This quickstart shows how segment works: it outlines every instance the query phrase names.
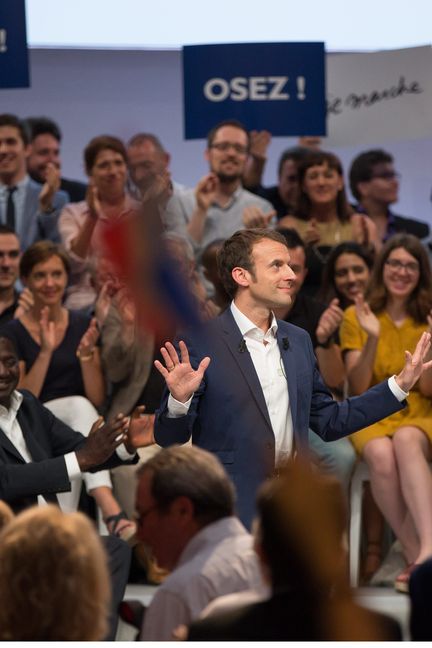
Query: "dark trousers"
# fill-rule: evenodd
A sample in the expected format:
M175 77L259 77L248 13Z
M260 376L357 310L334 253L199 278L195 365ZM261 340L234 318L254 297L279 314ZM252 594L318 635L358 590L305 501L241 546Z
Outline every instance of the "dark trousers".
M116 636L118 621L118 608L124 597L126 586L128 581L131 558L131 550L128 544L119 538L112 536L102 536L101 538L107 552L112 592L111 603L111 609L109 621L109 632L105 639L108 641L114 641Z

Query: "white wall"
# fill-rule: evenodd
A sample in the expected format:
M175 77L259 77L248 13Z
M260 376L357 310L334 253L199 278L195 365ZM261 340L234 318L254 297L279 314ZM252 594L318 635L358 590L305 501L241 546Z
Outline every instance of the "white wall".
M203 158L204 141L184 141L182 117L181 56L179 51L54 50L50 49L32 49L30 53L31 77L31 89L0 90L0 112L13 112L22 117L33 115L47 115L59 122L64 133L63 154L64 174L69 177L83 178L82 150L91 137L104 133L111 133L126 139L139 130L146 130L157 134L172 155L172 173L175 180L191 186L208 170ZM432 181L432 131L431 138L414 141L403 141L403 132L399 142L375 142L395 155L397 168L402 174L400 202L396 207L397 212L432 222L432 206L430 200ZM267 184L275 182L277 159L283 149L296 143L293 138L275 138L272 143L265 178ZM363 147L332 149L340 155L346 168L352 158Z

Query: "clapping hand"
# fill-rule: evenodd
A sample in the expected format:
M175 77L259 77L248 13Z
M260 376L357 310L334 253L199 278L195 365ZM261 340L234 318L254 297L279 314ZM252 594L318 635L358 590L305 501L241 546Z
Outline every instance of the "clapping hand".
M265 130L260 131L252 130L250 133L250 141L249 154L253 157L266 160L267 156L267 149L271 142L272 137L270 132Z
M316 335L317 339L320 344L325 344L340 326L343 318L343 312L339 305L339 300L335 297L331 302L328 308L323 313L320 318L316 331Z
M272 220L276 215L276 211L273 210L265 214L258 206L254 205L249 206L244 208L242 216L243 223L246 228L267 228Z
M34 298L32 293L30 289L26 287L19 295L18 300L18 305L16 309L14 314L14 318L17 319L21 317L32 309L34 305Z
M46 179L39 194L39 205L42 212L48 212L52 207L53 197L60 187L60 169L52 163L48 163L46 170Z
M355 297L355 310L358 321L363 330L371 337L378 337L380 333L380 323L378 319L365 301L363 295L360 294Z
M78 357L83 358L87 358L93 354L95 347L97 341L99 337L99 330L96 318L92 318L89 326L84 334L81 339L77 349L77 353Z
M219 184L219 180L214 173L210 173L202 178L198 183L195 189L195 196L198 208L204 212L207 212L212 203L215 201Z
M189 399L198 388L203 378L205 372L210 363L210 358L206 357L202 359L197 369L193 369L190 363L188 350L184 342L180 340L179 347L181 356L180 360L175 348L172 343L166 342L165 346L161 348L161 352L165 366L157 359L154 364L164 378L167 386L172 396L178 401L184 403L188 401Z
M145 406L137 406L131 415L127 435L127 439L125 442L126 449L132 454L137 448L151 445L155 443L154 436L154 422L155 418L154 414L144 414Z
M86 200L88 207L90 216L96 220L100 217L102 213L102 209L98 190L95 185L90 182L87 189L86 196Z
M52 353L54 351L56 344L56 332L55 325L54 321L49 321L49 308L50 307L46 306L41 309L39 325L40 329L41 350L48 353Z
M314 245L319 243L321 237L317 227L317 220L313 218L308 221L307 227L305 231L304 238L306 245Z

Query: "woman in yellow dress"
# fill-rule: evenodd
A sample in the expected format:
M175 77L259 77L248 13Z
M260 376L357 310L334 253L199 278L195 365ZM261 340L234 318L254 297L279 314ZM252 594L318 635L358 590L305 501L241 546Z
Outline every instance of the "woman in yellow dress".
M432 276L427 253L417 238L411 235L400 234L393 237L386 243L377 260L365 299L358 295L354 305L346 310L341 328L341 346L345 356L350 394L361 394L372 385L399 372L404 363L406 351L413 352L419 335L430 328L432 300ZM410 574L414 566L432 555L432 478L428 464L432 459L432 369L428 369L407 398L408 404L405 409L353 435L351 439L357 451L368 464L372 491L378 505L401 543L408 566L396 579L395 586L399 591L407 591Z

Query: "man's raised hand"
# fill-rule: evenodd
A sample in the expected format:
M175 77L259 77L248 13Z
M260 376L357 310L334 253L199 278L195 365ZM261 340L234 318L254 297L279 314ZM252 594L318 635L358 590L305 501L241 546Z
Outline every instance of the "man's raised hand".
M403 369L396 377L396 382L403 391L409 392L425 370L432 368L432 360L426 361L426 359L431 347L431 334L425 331L420 338L412 355L409 351L405 351L405 364Z
M203 378L205 372L210 363L210 358L206 357L202 359L197 369L193 369L190 363L188 350L184 341L179 341L180 359L175 348L171 342L166 342L164 347L160 349L165 365L156 359L155 366L161 373L172 396L178 401L184 403L188 401L189 399L198 388Z

